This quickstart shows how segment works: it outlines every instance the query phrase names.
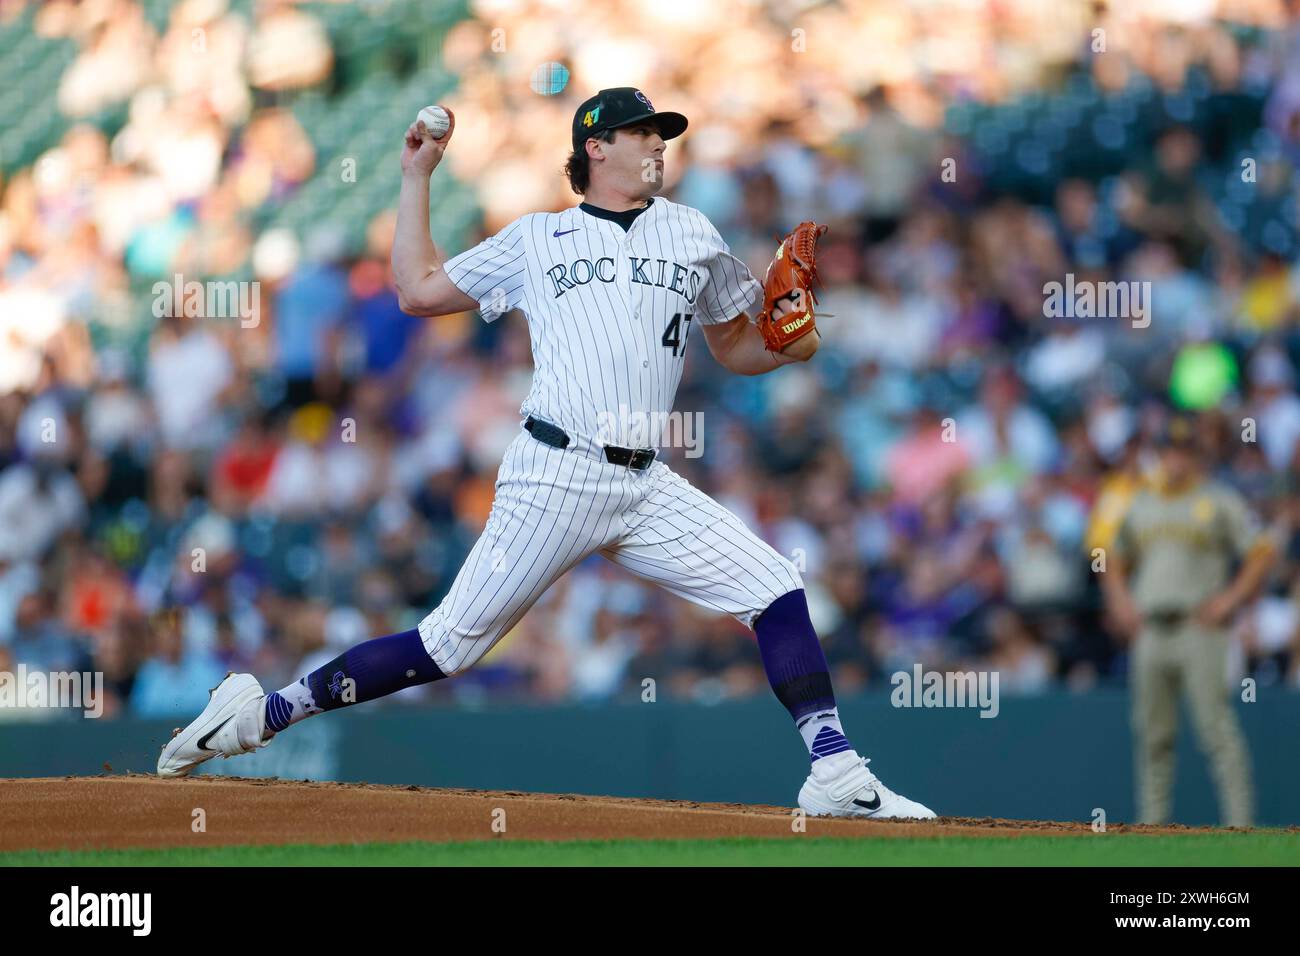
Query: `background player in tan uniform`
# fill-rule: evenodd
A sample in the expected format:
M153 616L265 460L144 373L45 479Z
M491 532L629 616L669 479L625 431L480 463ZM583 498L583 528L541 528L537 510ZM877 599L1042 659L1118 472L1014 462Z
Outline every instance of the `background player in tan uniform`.
M1179 415L1169 421L1159 438L1159 471L1151 485L1136 492L1107 557L1102 583L1111 615L1124 634L1137 635L1129 660L1139 819L1145 823L1166 823L1170 812L1180 695L1187 700L1198 742L1208 758L1224 824L1249 827L1253 814L1253 783L1248 751L1225 682L1227 626L1233 614L1261 584L1276 551L1237 492L1208 478L1202 473L1192 421Z

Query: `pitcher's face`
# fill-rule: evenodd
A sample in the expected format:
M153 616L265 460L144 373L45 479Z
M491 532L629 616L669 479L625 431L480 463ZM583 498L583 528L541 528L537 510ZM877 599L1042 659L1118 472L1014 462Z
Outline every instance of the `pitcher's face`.
M598 176L604 184L616 188L621 192L641 198L650 198L662 189L664 174L664 153L667 145L653 123L640 123L615 129L613 142L597 142L605 162L593 163L593 180Z

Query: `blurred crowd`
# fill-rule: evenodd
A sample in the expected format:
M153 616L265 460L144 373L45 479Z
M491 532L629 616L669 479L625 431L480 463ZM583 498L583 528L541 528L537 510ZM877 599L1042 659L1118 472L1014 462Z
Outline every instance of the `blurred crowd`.
M838 690L884 689L897 669L995 668L1007 693L1123 681L1126 649L1103 614L1091 564L1114 522L1097 503L1116 482L1142 480L1159 409L1170 402L1198 412L1208 472L1240 489L1286 545L1265 591L1239 615L1229 675L1300 686L1300 244L1300 33L1285 2L1231 3L1232 22L1149 3L1118 14L1094 4L762 4L606 3L572 19L555 2L484 1L446 35L441 54L459 81L448 169L483 207L482 236L527 211L576 203L560 175L573 104L597 87L639 82L661 108L685 111L692 129L668 149L669 198L701 208L760 277L780 235L802 218L831 224L820 255L824 346L813 362L751 379L730 376L694 345L676 406L703 421L702 457L666 448L667 463L730 508L800 568ZM291 242L258 242L264 215L316 174L319 159L292 111L293 91L340 83L317 4L255 3L249 18L220 0L184 0L157 31L133 1L54 2L39 9L35 29L80 44L56 96L69 118L124 103L120 129L83 124L0 185L0 667L104 672L110 712L157 716L194 712L226 670L250 671L277 687L361 640L413 627L442 597L488 516L499 455L516 433L532 367L526 325L518 314L488 325L472 314L426 321L401 314L389 277L392 211L373 217L359 246L327 214ZM563 578L476 669L402 699L636 700L652 677L659 697L712 701L768 691L750 631L636 581L594 557ZM1082 84L1101 102L1140 86L1156 107L1134 120L1109 171L1039 170L1032 190L1017 191L998 164L1016 161L951 119L961 103L1011 116L1029 98L1051 110ZM261 312L253 325L199 308L141 310L130 291L143 283L234 274L247 267L258 277ZM1046 317L1044 286L1065 279L1150 282L1151 319ZM571 89L542 97L526 82L533 66L567 62ZM1053 131L1010 124L1012 148ZM0 21L28 5L0 2ZM212 55L193 56L196 29Z

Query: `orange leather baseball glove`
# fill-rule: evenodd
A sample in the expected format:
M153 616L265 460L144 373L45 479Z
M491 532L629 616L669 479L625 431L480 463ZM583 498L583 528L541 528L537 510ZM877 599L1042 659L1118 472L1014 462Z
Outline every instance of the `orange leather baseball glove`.
M780 352L792 343L816 329L814 282L817 278L816 267L817 242L829 227L805 220L782 240L775 257L769 265L764 281L764 304L756 322L769 351ZM779 302L790 310L779 318L774 317L773 312Z

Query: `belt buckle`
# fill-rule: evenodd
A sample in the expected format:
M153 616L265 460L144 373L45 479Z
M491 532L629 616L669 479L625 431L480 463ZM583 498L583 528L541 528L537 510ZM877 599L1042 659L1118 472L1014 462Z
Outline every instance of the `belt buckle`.
M644 470L652 464L656 456L656 452L652 449L634 449L629 462L629 467L638 470Z
M606 460L614 464L634 470L646 470L654 460L657 454L654 449L636 449L610 445L605 445L603 450Z

